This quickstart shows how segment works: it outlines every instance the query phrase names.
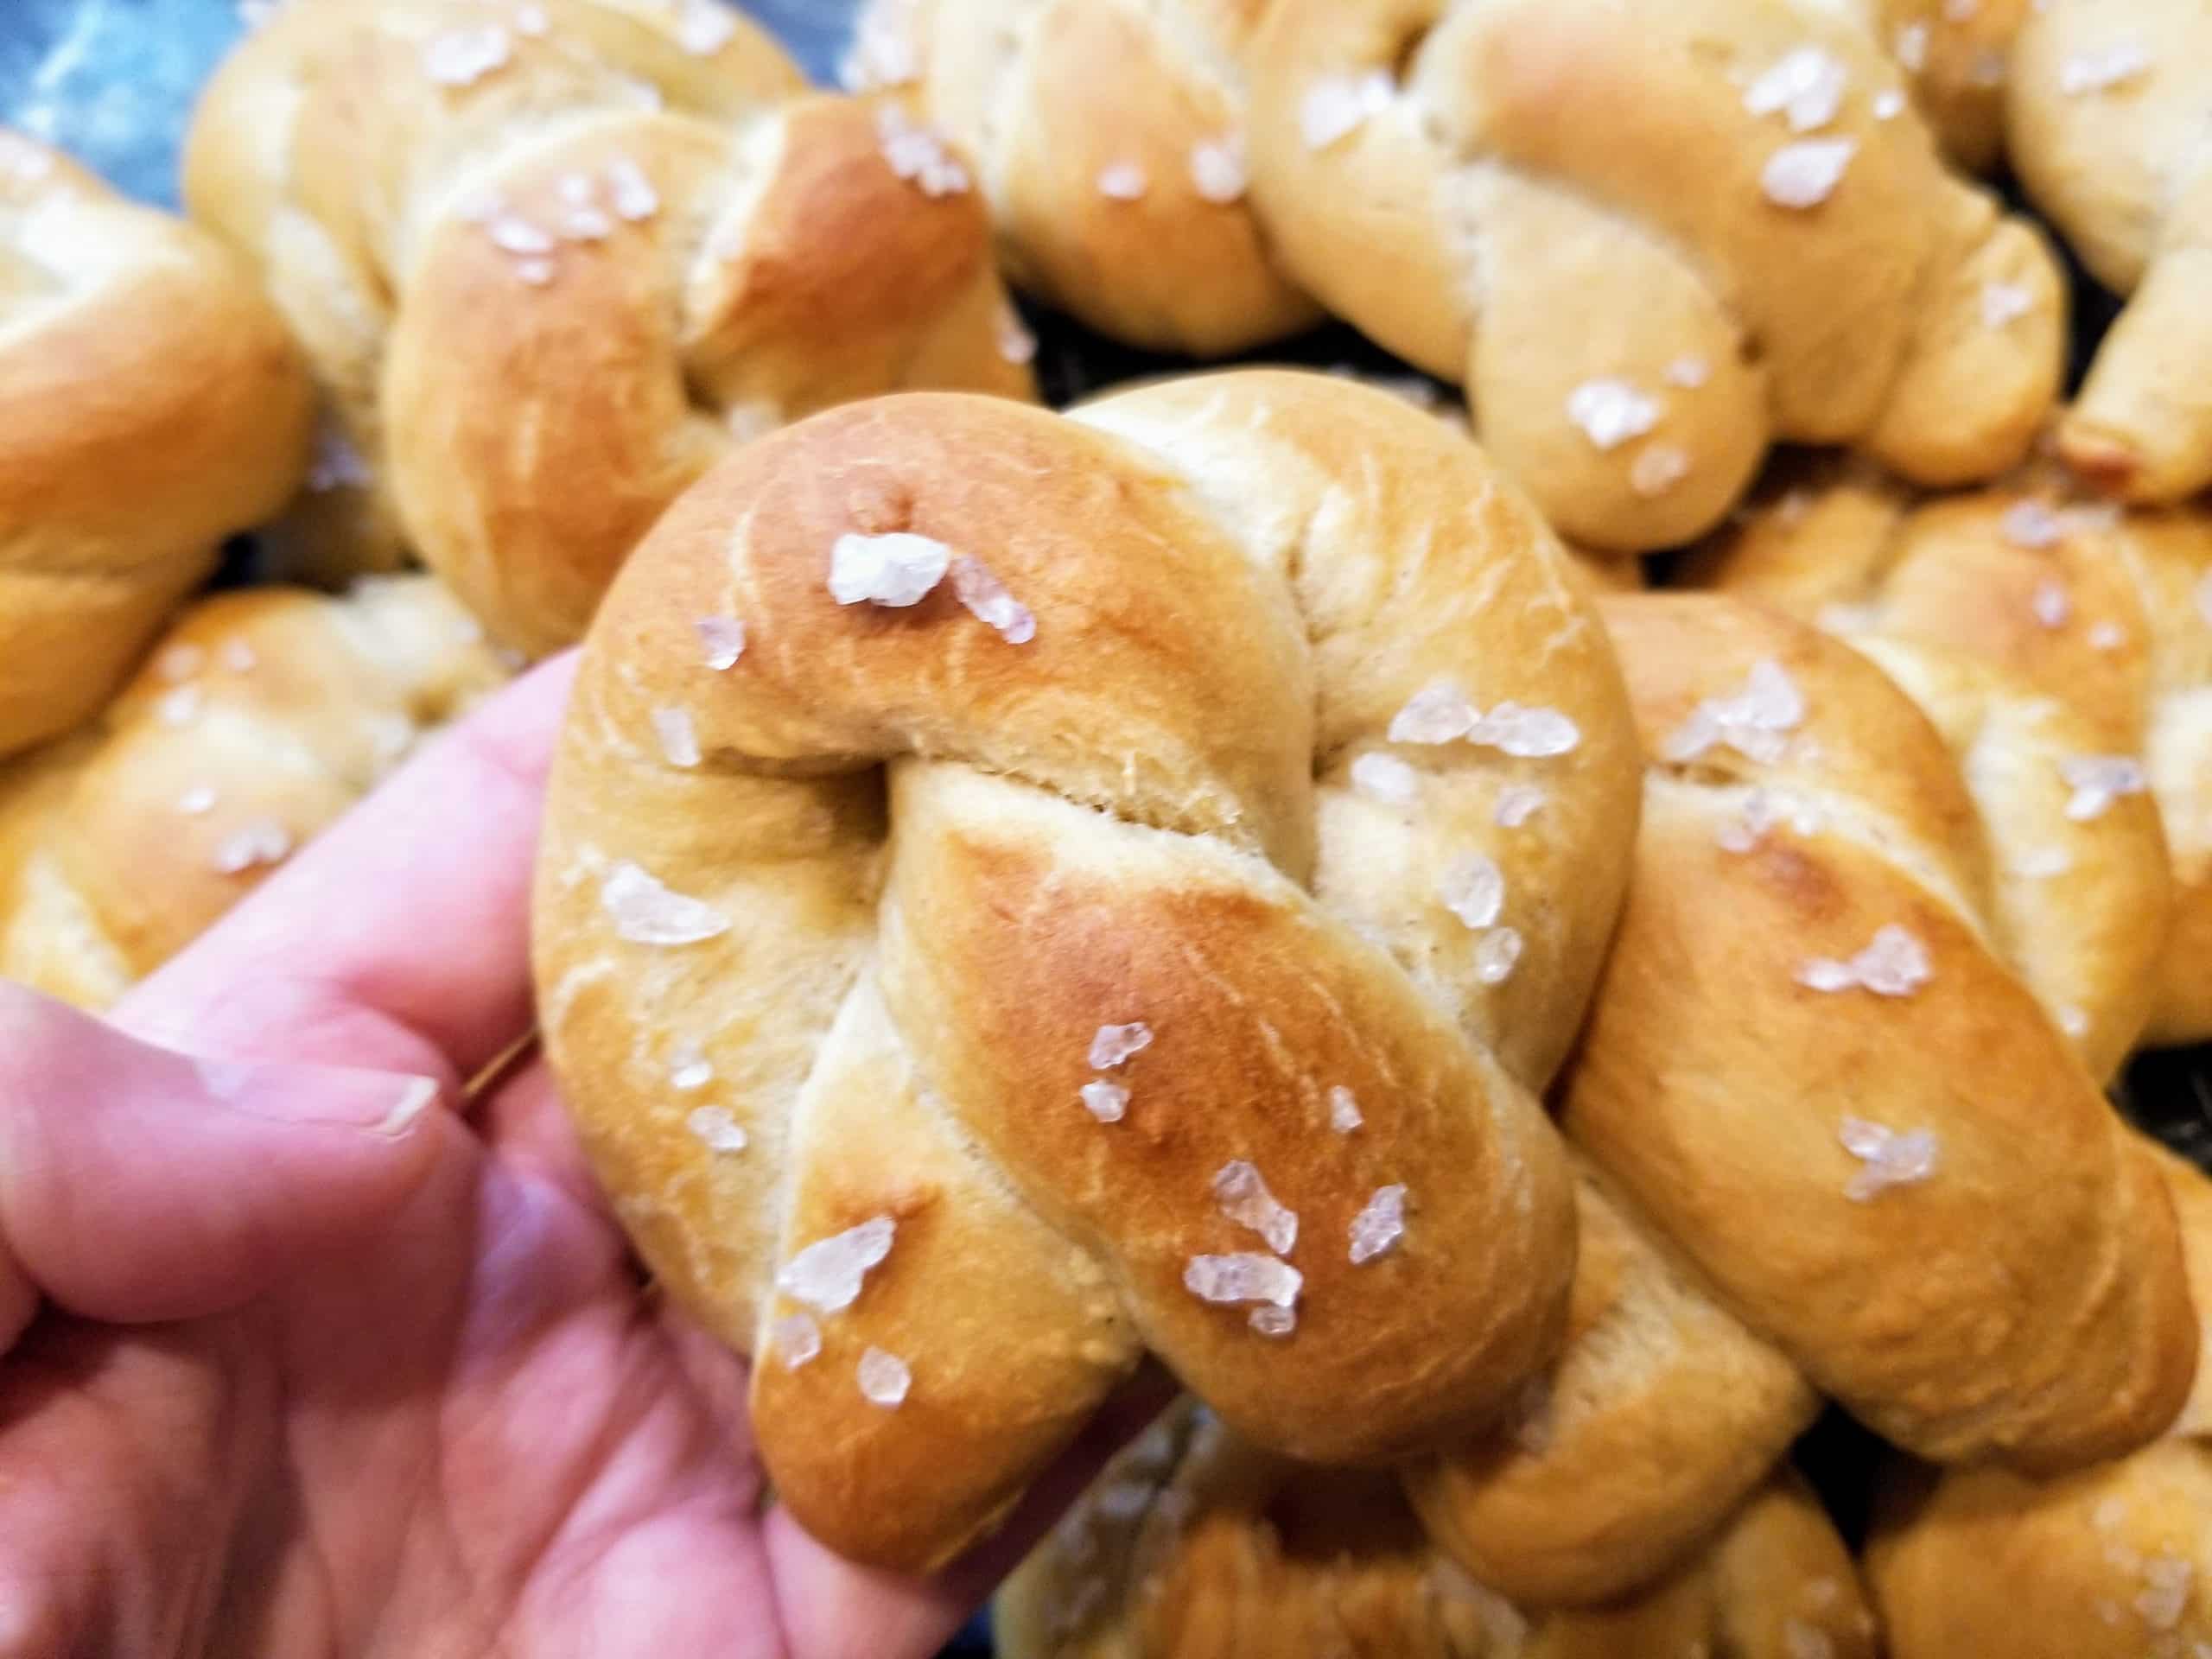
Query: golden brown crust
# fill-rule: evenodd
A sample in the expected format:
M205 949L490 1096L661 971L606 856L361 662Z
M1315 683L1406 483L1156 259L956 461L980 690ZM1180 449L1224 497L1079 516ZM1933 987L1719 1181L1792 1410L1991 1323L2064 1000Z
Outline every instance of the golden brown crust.
M376 524L398 524L501 639L535 654L576 639L613 569L659 511L734 442L832 403L903 386L950 385L1029 397L1033 381L1004 351L1007 318L977 200L899 176L873 111L813 92L769 37L725 8L658 0L546 0L538 35L462 0L301 0L238 50L204 96L188 155L187 193L196 213L256 260L302 340L361 468L317 499L325 518L355 517L386 557Z
M2058 389L2066 302L2056 263L2033 228L1944 169L1926 127L1907 109L1884 118L1884 93L1902 99L1897 72L1857 22L1761 0L1284 0L1262 29L1253 52L1255 194L1290 267L1325 304L1429 372L1467 385L1481 435L1568 537L1611 550L1682 543L1713 525L1748 482L1765 447L1777 439L1853 444L1925 483L1988 477L2020 459ZM1840 101L1801 130L1746 106L1755 84L1790 53L1811 48L1843 78ZM1349 130L1326 117L1354 82L1393 76L1394 95ZM1993 287L2017 302L1997 325L1986 321Z
M1610 650L1541 522L1461 438L1392 398L1318 376L1249 373L1152 387L1058 418L994 400L913 395L830 412L741 451L683 499L618 580L588 645L552 790L538 899L537 968L548 1040L592 1156L655 1272L720 1338L758 1356L753 1402L763 1453L785 1501L837 1548L904 1566L938 1560L978 1534L1147 1346L1256 1438L1310 1457L1370 1460L1433 1446L1498 1409L1559 1343L1572 1255L1573 1198L1564 1160L1533 1098L1570 1039L1611 924L1634 816L1635 755ZM839 537L903 531L979 560L1035 618L1034 639L1010 644L940 588L906 611L834 603L824 583ZM1211 1183L1242 1158L1299 1217L1296 1332L1273 1341L1184 1287L1192 1258L1263 1249L1217 1209ZM883 1215L895 1240L851 1308L824 1312L822 1357L791 1369L767 1333L800 1305L769 1282L799 1249ZM1520 760L1478 745L1389 746L1384 733L1413 694L1447 676L1482 709L1514 699L1573 721L1572 747ZM629 866L712 911L706 936L678 947L645 944L607 908ZM1471 927L1440 902L1446 873L1478 852L1505 878L1497 917ZM1348 1258L1352 1217L1391 1185L1408 1189L1403 1241L1362 1266ZM903 1357L913 1385L895 1412L861 1397L852 1369L868 1345ZM1351 761L1392 750L1412 771L1412 804L1355 791ZM695 621L741 618L749 643L726 672L704 665ZM1097 1029L1135 1020L1155 1035L1126 1065L1086 1063ZM705 1101L670 1090L671 1060L693 1045L716 1079ZM710 1151L692 1118L708 1103L747 1135L745 1150ZM1094 1079L1130 1090L1123 1121L1094 1122L1078 1095ZM1536 791L1541 833L1497 821L1508 787ZM676 765L654 735L681 711L702 764ZM1486 975L1489 935L1518 929L1522 958ZM1365 1122L1333 1130L1330 1090L1350 1090Z
M2212 1037L2212 513L2194 508L2125 513L2088 505L2040 474L2001 489L1920 503L1875 474L1812 467L1785 477L1693 565L1693 576L1863 638L1964 653L2070 711L2045 722L2076 751L2141 757L2150 791L2078 823L2024 821L2016 802L1979 789L1990 834L2041 857L2040 870L1999 893L2016 914L2021 966L2050 1004L2082 1008L2084 1052L2101 1075L2139 1034L2152 1043L2190 1043ZM2145 801L2156 804L2171 894L2161 907L2142 867L2152 828L2139 822ZM2063 869L2044 849L2066 854Z
M160 640L146 665L84 734L14 763L0 780L0 973L87 1007L103 1007L195 938L273 868L366 792L418 740L506 677L472 619L430 577L372 582L345 600L273 588L226 594L195 604Z
M1319 321L1319 308L1279 270L1265 230L1244 194L1246 98L1240 58L1262 7L1250 0L1169 0L1166 4L1116 0L879 0L861 26L881 81L893 85L975 158L1011 279L1109 336L1152 349L1214 358L1259 346Z
M69 730L108 699L176 603L214 568L222 539L273 512L296 486L306 463L309 396L306 375L279 320L228 252L193 226L127 201L56 151L0 129L0 756Z
M1732 1310L1887 1438L1939 1460L1997 1455L2031 1467L2069 1466L2137 1446L2171 1421L2190 1385L2198 1340L2171 1207L2152 1166L2125 1133L2051 1020L1997 955L1980 902L1986 866L1972 805L1941 736L1877 668L1843 645L1778 615L1716 596L1670 594L1604 601L1654 764L1630 899L1563 1100L1562 1123L1709 1277ZM1739 694L1762 661L1785 675L1803 704L1764 760L1724 741L1692 753L1680 736L1701 702ZM1903 929L1908 969L1855 966L1886 929ZM1878 1182L1885 1136L1931 1136ZM1745 835L1741 817L1748 788L1764 790L1776 811ZM1789 1217L1781 1230L1746 1227L1758 1214Z

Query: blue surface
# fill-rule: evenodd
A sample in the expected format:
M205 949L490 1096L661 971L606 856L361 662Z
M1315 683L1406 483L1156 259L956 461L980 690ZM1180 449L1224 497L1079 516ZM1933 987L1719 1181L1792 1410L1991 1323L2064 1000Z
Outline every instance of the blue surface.
M71 152L134 195L166 205L175 205L177 146L199 86L243 29L233 0L0 0L0 118ZM831 79L856 0L757 0L743 7L779 35L817 79Z

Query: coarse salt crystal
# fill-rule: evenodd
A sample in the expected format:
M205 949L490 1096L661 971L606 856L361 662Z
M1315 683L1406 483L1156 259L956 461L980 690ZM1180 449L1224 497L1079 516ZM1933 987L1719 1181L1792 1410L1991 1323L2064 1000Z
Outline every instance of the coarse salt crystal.
M1218 205L1230 205L1243 199L1248 188L1249 173L1244 137L1240 133L1232 133L1216 138L1203 140L1194 145L1189 156L1189 170L1194 189L1202 200Z
M660 198L648 176L633 159L626 156L618 158L609 165L606 175L610 190L610 199L615 213L626 222L639 223L651 219L660 209Z
M2031 607L2038 623L2048 629L2058 629L2065 625L2071 614L2071 602L2064 584L2056 579L2046 579L2037 584L2031 596Z
M2062 1030L2068 1035L2077 1039L2086 1035L2091 1024L2088 1013L2076 1005L2063 1004L2058 1006L2055 1011L2055 1017Z
M953 557L949 567L954 592L959 602L976 617L996 631L1007 643L1019 645L1031 642L1037 633L1034 614L1013 597L995 575L979 560L965 554Z
M1542 789L1530 785L1516 784L1508 785L1500 791L1494 807L1493 818L1499 826L1510 829L1522 827L1547 804L1548 797Z
M1400 1183L1378 1188L1352 1220L1350 1228L1349 1257L1352 1265L1362 1265L1392 1250L1404 1235L1404 1204L1408 1188Z
M942 137L933 128L916 124L898 105L887 104L877 111L879 144L887 162L897 176L917 186L926 197L936 198L962 194L970 188L970 178L963 164L950 152Z
M155 709L156 718L164 725L181 728L190 724L204 711L205 696L200 687L195 684L182 684L164 694L156 701Z
M486 232L493 243L503 251L519 256L550 254L556 245L554 238L528 219L511 211L496 213L487 223Z
M2065 815L2075 822L2088 822L2101 817L2119 798L2142 793L2147 787L2147 776L2140 761L2133 757L2121 755L2083 755L2066 757L2059 762L2060 773L2073 791Z
M1638 390L1631 382L1614 376L1585 380L1572 391L1566 404L1567 416L1600 451L1610 451L1650 431L1658 423L1662 411L1658 401Z
M1682 389L1694 390L1702 387L1709 381L1711 375L1710 365L1704 358L1694 355L1682 355L1670 361L1662 375L1669 385Z
M1389 804L1411 805L1418 797L1418 774L1414 767L1398 758L1377 752L1363 753L1352 762L1349 775L1354 789L1367 797Z
M917 534L896 532L873 536L848 533L840 537L833 548L828 588L841 605L867 602L887 607L908 607L920 601L943 581L951 563L951 550L946 544Z
M694 1109L685 1120L690 1132L710 1151L719 1154L733 1154L743 1152L750 1142L747 1132L727 1110L719 1107L705 1106Z
M176 811L187 816L203 816L211 811L218 803L217 791L209 785L197 785L188 789L181 795L176 803Z
M218 846L212 864L217 873L227 875L239 874L256 868L277 864L289 856L296 845L290 831L280 822L272 818L260 818L247 823Z
M2087 633L2087 640L2091 648L2101 652L2117 651L2126 643L2127 637L2125 630L2117 623L2108 620L2095 623Z
M1474 964L1478 982L1486 986L1497 986L1510 977L1517 965L1524 947L1523 937L1516 928L1503 926L1487 930L1477 942L1474 953Z
M1287 1255L1294 1246L1299 1227L1298 1215L1280 1203L1268 1187L1255 1165L1241 1158L1224 1165L1212 1179L1211 1186L1222 1213L1230 1220L1260 1235L1277 1255Z
M912 85L920 79L920 55L910 29L911 20L900 11L877 8L864 13L855 34L854 48L839 67L839 82L846 91L856 93Z
M1415 693L1393 719L1386 733L1390 741L1435 745L1446 743L1465 736L1479 720L1478 712L1456 687L1440 681Z
M624 861L614 865L601 884L601 905L614 924L617 936L630 943L659 946L677 946L702 942L726 932L731 925L728 918L703 903L672 891L635 863Z
M1775 659L1762 658L1753 664L1743 690L1731 696L1705 700L1662 747L1662 758L1675 763L1695 760L1717 745L1726 746L1763 765L1779 762L1786 747L1786 734L1800 727L1808 712L1802 691Z
M1439 895L1446 907L1471 931L1491 927L1501 915L1505 898L1505 880L1497 863L1483 854L1472 853L1461 855L1447 869L1438 887Z
M2058 544L2065 537L2065 526L2060 517L2042 502L2023 499L2010 505L2000 518L2000 531L2011 544L2031 550L2045 550Z
M560 232L565 238L574 241L594 242L603 240L612 235L615 227L613 219L605 212L595 207L586 206L566 210L560 222Z
M1140 1021L1116 1025L1102 1025L1095 1033L1088 1052L1088 1062L1092 1069L1101 1071L1115 1069L1152 1044L1154 1034L1148 1025Z
M2005 327L2012 322L2028 315L2035 307L2031 290L2024 285L1994 281L1983 284L1980 297L1980 313L1984 326L1993 330Z
M1846 1186L1845 1196L1853 1202L1867 1203L1889 1188L1910 1185L1927 1179L1936 1171L1940 1146L1932 1130L1922 1129L1903 1132L1854 1116L1845 1116L1839 1127L1839 1139L1846 1150L1864 1165Z
M514 15L514 26L516 32L528 38L539 39L548 35L550 26L549 16L542 5L531 3L521 6Z
M705 665L716 671L725 671L734 667L747 649L747 631L741 620L728 616L710 616L696 619L693 626L700 644Z
M912 1387L912 1372L905 1360L873 1344L865 1350L855 1370L858 1384L862 1395L875 1406L891 1410L902 1405Z
M2162 1554L2152 1557L2141 1569L2146 1587L2134 1599L2135 1610L2153 1630L2171 1630L2178 1624L2190 1600L2195 1568L2190 1561L2178 1556Z
M1690 474L1692 461L1687 451L1677 446L1658 443L1642 451L1631 464L1628 476L1632 491L1642 499L1653 499L1669 493Z
M1016 365L1026 365L1034 361L1039 346L1037 338L1010 304L1001 304L995 322L995 343L1001 359Z
M2075 867L2072 855L2063 847L2044 847L2024 850L2012 864L2013 873L2023 878L2033 880L2048 880L2067 874Z
M690 1092L702 1088L714 1078L714 1069L697 1043L685 1042L672 1050L670 1058L671 1084L677 1090Z
M736 30L736 21L730 12L715 0L680 0L677 24L677 41L688 54L702 57L714 55L732 39Z
M1149 181L1143 168L1135 162L1121 161L1108 165L1098 174L1096 183L1099 194L1109 200L1128 202L1141 199L1148 191Z
M1103 1080L1095 1080L1084 1084L1077 1092L1084 1106L1099 1123L1114 1123L1123 1120L1130 1096L1128 1090L1124 1086Z
M1303 1274L1276 1256L1254 1252L1242 1252L1220 1255L1195 1255L1187 1262L1182 1276L1185 1287L1202 1300L1217 1305L1264 1303L1284 1308L1294 1307L1302 1287Z
M1317 152L1327 149L1390 107L1397 94L1396 82L1387 70L1376 69L1359 76L1328 75L1317 79L1308 89L1300 106L1300 133L1308 149Z
M1248 1325L1255 1332L1266 1337L1279 1338L1290 1335L1295 1330L1297 1317L1294 1309L1265 1305L1252 1309L1248 1318Z
M1922 73L1926 67L1930 30L1925 22L1914 22L1901 27L1896 33L1893 41L1893 54L1902 67L1913 73Z
M1580 744L1580 728L1572 718L1559 710L1542 707L1525 707L1508 699L1481 717L1466 736L1475 745L1494 747L1512 757L1522 759L1551 758L1569 753Z
M888 1215L879 1215L854 1227L817 1241L793 1255L778 1271L775 1281L779 1291L824 1313L841 1312L856 1301L868 1272L881 1263L890 1252L896 1233L896 1220Z
M1837 188L1859 146L1853 138L1805 140L1783 146L1770 156L1761 172L1761 189L1768 201L1790 210L1808 210L1826 201Z
M515 277L524 284L535 287L545 287L554 281L556 268L552 262L545 259L532 258L518 261L513 268Z
M681 769L696 768L701 762L702 755L693 721L689 712L680 708L664 707L653 709L651 718L661 753L669 764Z
M512 48L505 29L493 25L471 29L459 29L431 38L423 49L423 72L436 84L456 87L470 86L503 67L509 60Z
M1907 929L1894 924L1879 928L1870 944L1848 960L1817 957L1809 959L1798 969L1797 982L1822 992L1839 992L1857 987L1884 996L1902 997L1913 994L1932 979L1932 969L1924 944Z
M1872 112L1878 121L1891 121L1903 113L1907 105L1906 96L1900 89L1886 88L1877 92L1871 102Z
M1816 46L1803 46L1787 53L1750 85L1743 96L1745 111L1758 118L1782 112L1793 132L1816 130L1834 120L1840 106L1848 79L1847 68L1838 58Z
M1328 1099L1331 1128L1340 1135L1350 1134L1362 1126L1364 1121L1353 1091L1344 1085L1332 1085L1328 1093Z
M244 674L252 672L258 665L258 656L248 641L239 639L232 639L223 645L219 652L219 658L223 667L234 673Z
M2122 39L2103 48L2074 54L2066 59L2061 68L2061 92L2069 96L2082 96L2101 92L2148 73L2154 63L2148 48L2138 39Z
M788 1370L796 1370L818 1357L823 1347L820 1327L811 1316L803 1313L794 1313L777 1319L772 1328L772 1344Z

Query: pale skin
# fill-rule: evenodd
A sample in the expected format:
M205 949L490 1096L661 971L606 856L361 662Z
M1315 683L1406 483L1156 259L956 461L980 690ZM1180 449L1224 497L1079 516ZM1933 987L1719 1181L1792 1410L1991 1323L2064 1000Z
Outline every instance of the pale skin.
M438 744L100 1023L0 982L0 1659L128 1656L128 1659L448 1659L486 1655L632 1659L918 1659L936 1650L1156 1395L1104 1418L993 1544L935 1580L902 1580L840 1561L767 1500L747 1427L743 1363L696 1334L643 1282L577 1151L543 1062L531 1055L469 1100L463 1087L531 1032L526 903L543 777L569 673L562 664L533 675ZM177 1052L238 1063L211 1072Z

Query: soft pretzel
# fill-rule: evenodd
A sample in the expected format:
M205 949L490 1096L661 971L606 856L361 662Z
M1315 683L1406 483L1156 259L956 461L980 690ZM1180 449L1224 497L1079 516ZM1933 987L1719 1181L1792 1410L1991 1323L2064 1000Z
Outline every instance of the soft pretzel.
M304 469L310 398L305 373L278 318L225 250L184 222L130 203L54 149L0 128L0 756L69 730L107 700L175 605L214 569L223 539L279 508Z
M1265 6L1258 0L874 0L860 23L854 66L860 83L899 89L974 158L1011 280L1104 334L1139 346L1212 358L1258 346L1319 321L1319 309L1278 268L1266 232L1246 196L1245 92L1240 55Z
M1710 528L1745 487L1769 442L1779 438L1853 445L1929 484L1987 477L2021 458L2059 385L2065 302L2056 263L2035 230L1946 170L1888 59L1857 22L1780 0L1286 0L1270 13L1251 50L1253 192L1288 270L1331 308L1427 371L1466 385L1481 438L1568 538L1616 553L1680 543Z
M1466 442L1398 400L1324 377L1250 372L1144 388L1064 418L988 399L910 395L830 413L742 450L674 508L617 582L590 638L550 796L537 908L537 969L546 1039L588 1150L653 1271L720 1338L753 1356L753 1421L779 1494L818 1535L851 1554L907 1565L938 1560L986 1528L1147 1348L1260 1443L1332 1461L1415 1453L1497 1414L1562 1336L1574 1203L1566 1162L1528 1087L1566 1052L1610 929L1635 817L1635 753L1610 649L1539 518Z
M395 522L501 640L536 654L578 638L612 571L667 503L739 438L840 401L897 387L946 385L1029 396L1026 353L991 265L985 217L960 164L931 135L849 99L811 93L779 48L716 0L297 0L234 53L207 90L189 140L185 190L194 213L253 257L308 348L349 448L326 458L324 512L367 486L366 522Z
M2047 0L2035 6L2018 38L2007 110L2009 149L2022 182L2101 283L2131 299L2104 340L2058 438L2064 460L2099 488L2133 502L2177 502L2212 484L2212 315L2203 300L2212 283L2212 165L2201 138L2212 117L2212 15L2194 0Z
M1783 472L1738 524L1703 556L1694 571L1701 579L1828 623L1848 634L1966 652L2068 709L2051 722L2094 728L2076 739L2084 753L2139 759L2148 794L2075 824L2067 836L2084 845L2067 859L2037 852L2045 831L1986 809L1989 828L2020 845L2025 865L1999 899L2094 931L2046 932L2022 963L2051 1005L2085 1009L2085 1052L2101 1074L2121 1056L2131 1016L2152 1043L2187 1044L2212 1039L2212 514L2195 508L2120 514L2069 496L2052 479L2036 475L1980 493L1923 503L1871 472L1818 466ZM2140 877L2139 806L2156 805L2171 871L2171 929Z
M995 1635L1005 1659L1301 1659L1329 1654L1389 1655L1394 1659L1649 1659L1717 1652L1738 1659L1871 1659L1878 1650L1873 1618L1847 1550L1811 1495L1792 1476L1771 1474L1713 1541L1673 1576L1599 1610L1529 1612L1464 1573L1430 1542L1386 1477L1298 1465L1259 1452L1185 1401L1124 1452L1006 1586L995 1605Z
M1942 1471L1901 1467L1886 1480L1866 1560L1896 1659L1952 1659L1953 1655L2003 1655L2007 1659L2190 1659L2212 1648L2212 1452L2202 1436L2212 1429L2212 1368L2208 1368L2176 1433L2127 1457L2044 1482L1993 1467ZM2183 1222L2193 1283L2212 1290L2212 1185L2196 1167L2152 1147L2148 1149L2165 1173Z
M2005 95L2012 44L2035 0L1805 0L1808 4L1849 18L1870 31L1897 63L1911 91L1913 101L1953 159L1973 173L1991 172L2003 151Z
M95 1009L104 1007L188 943L263 877L369 790L427 730L453 717L507 673L472 619L431 577L371 581L344 599L277 588L226 594L193 606L162 639L146 665L89 729L0 771L0 974Z
M2005 962L1979 814L1946 740L1880 668L1815 630L1719 595L1673 594L1603 601L1651 761L1631 890L1561 1101L1561 1124L1698 1266L1732 1311L1885 1438L1939 1462L1993 1456L2039 1469L2085 1462L2139 1445L2170 1424L2190 1387L2197 1341L2171 1206L2155 1171L2113 1114L2059 1027Z

